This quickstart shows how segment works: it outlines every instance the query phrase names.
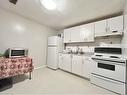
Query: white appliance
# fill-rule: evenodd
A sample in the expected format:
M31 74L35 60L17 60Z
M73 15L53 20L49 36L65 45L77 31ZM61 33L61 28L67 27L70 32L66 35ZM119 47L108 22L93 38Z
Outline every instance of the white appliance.
M62 38L61 38L57 36L50 36L52 37L48 37L48 45L47 58L47 66L52 69L57 69L58 67L58 56L61 51L62 53Z
M122 48L110 47L96 47L95 49L95 53L93 57L92 55L92 59L96 62L94 62L94 70L92 71L91 78L91 83L95 84L106 89L110 90L119 94L125 95L126 91L126 83L127 85L126 80L127 82L126 73L126 59L122 58Z
M28 56L28 49L24 48L10 48L5 51L5 55L7 58L12 57L24 57Z

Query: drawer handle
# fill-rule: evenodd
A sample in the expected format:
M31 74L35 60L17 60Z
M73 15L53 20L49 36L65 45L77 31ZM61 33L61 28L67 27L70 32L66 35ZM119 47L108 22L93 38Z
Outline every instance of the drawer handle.
M84 64L84 60L82 60L82 64Z
M115 33L119 31L117 31L112 31L112 33Z

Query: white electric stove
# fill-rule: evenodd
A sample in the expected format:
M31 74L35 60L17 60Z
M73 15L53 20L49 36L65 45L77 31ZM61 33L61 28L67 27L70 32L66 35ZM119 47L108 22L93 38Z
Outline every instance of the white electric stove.
M126 59L122 57L122 48L110 47L96 47L95 49L95 53L92 57L92 58L94 61L94 70L92 70L91 79L91 83L92 83L96 85L104 88L110 90L119 94L125 95L126 91L127 77L126 73L127 71L126 67L127 67L126 63Z

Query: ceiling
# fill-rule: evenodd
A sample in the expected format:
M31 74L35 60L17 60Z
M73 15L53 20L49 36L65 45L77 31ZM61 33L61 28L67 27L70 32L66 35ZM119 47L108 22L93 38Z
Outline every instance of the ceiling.
M39 0L18 0L17 5L10 4L8 0L0 0L0 7L5 9L11 11L28 18L38 22L45 25L49 26L56 29L60 29L79 23L84 22L89 20L98 18L103 17L109 15L115 14L123 11L126 3L126 0L53 0L55 1L57 5L57 9L53 11L50 10L50 11L46 9L42 6L41 5Z

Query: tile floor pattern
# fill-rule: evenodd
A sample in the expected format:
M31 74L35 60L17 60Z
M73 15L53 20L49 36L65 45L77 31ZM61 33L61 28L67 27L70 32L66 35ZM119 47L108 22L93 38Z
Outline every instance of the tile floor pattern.
M2 92L0 92L0 95L118 95L104 89L97 87L91 84L90 83L89 81L84 79L68 73L60 70L55 71L47 68L43 68L41 69L36 70L33 72L33 76L32 80L27 79L23 81L17 83L13 85L13 88L6 90Z

